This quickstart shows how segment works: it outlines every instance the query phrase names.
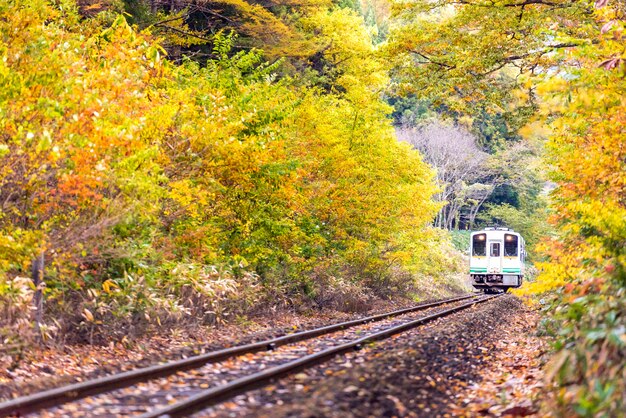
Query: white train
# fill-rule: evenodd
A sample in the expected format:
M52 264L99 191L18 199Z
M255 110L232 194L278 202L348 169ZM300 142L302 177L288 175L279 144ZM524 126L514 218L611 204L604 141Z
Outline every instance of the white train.
M506 291L510 288L516 288L521 286L524 274L524 261L526 254L523 236L508 228L484 228L483 230L472 233L470 243L470 275L473 287L489 292L500 289Z

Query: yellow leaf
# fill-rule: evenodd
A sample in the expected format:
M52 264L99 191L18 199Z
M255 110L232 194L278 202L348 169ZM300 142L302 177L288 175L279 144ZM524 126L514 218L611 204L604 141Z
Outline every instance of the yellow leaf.
M116 283L109 279L107 279L102 285L102 287L105 293L110 294L112 293L112 289L118 289L119 287Z
M83 317L90 322L92 322L94 321L94 317L90 310L89 310L86 308L84 308L83 313Z

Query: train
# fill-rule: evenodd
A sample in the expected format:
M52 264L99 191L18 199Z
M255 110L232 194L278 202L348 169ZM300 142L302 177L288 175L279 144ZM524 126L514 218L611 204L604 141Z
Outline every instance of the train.
M469 269L471 281L474 288L482 290L486 293L506 292L511 288L519 288L522 284L524 273L524 262L526 255L524 239L520 234L508 228L498 227L488 227L471 233L469 254L470 258Z

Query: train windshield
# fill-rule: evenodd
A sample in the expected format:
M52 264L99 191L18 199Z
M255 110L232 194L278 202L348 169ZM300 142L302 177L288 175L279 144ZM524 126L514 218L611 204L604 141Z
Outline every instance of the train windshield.
M500 243L496 243L491 243L491 249L490 256L493 257L500 257Z
M519 255L518 254L518 237L515 235L509 234L505 234L504 251L504 255L507 256L511 257Z
M475 256L486 256L486 235L484 234L478 234L473 236L472 243L472 255Z

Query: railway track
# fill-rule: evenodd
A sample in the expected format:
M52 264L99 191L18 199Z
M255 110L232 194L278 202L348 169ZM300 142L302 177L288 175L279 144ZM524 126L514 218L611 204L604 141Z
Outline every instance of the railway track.
M46 391L0 403L0 416L25 415L39 411L42 416L140 416L144 418L164 416L175 417L188 415L303 369L309 368L336 356L362 347L370 343L387 338L402 332L489 300L497 296L466 295L418 305L413 307L301 332L259 342L216 351L185 359L126 372Z

